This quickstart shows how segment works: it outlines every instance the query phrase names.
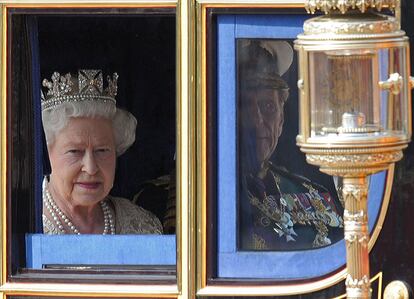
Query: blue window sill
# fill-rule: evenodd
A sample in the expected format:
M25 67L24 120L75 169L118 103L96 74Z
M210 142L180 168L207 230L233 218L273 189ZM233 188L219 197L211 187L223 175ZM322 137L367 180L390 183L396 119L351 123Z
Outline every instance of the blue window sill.
M36 269L40 269L47 265L155 265L176 265L176 235L64 235L26 234L26 259L28 268Z

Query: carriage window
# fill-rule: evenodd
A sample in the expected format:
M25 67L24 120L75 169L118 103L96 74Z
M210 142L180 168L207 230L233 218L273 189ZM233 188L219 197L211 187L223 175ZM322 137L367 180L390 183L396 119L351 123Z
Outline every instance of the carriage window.
M296 85L298 74L298 59L293 47L294 39L302 30L306 15L277 13L261 15L243 14L236 10L235 14L218 14L210 19L211 24L217 24L217 36L206 35L207 40L217 52L205 54L208 62L216 59L217 63L206 63L207 73L216 75L216 80L207 81L217 93L207 93L206 100L207 111L216 111L216 119L211 120L211 114L205 114L207 124L211 121L216 124L216 131L207 132L206 138L211 150L207 154L209 158L217 158L216 169L207 168L206 176L217 185L217 193L211 192L206 197L206 223L216 223L216 231L208 226L202 232L214 237L217 230L217 239L206 237L206 277L225 281L233 278L241 287L249 279L262 281L273 280L281 285L289 281L318 279L340 269L345 263L345 249L343 237L343 209L340 196L341 182L321 173L317 168L305 162L305 157L295 143L299 120L299 95ZM370 177L369 208L370 219L369 228L374 234L380 218L382 206L387 206L388 200L386 195L387 177L392 177L392 171L379 173ZM211 207L217 209L217 220L212 217ZM312 267L302 267L310 261L315 262ZM328 258L331 263L322 263ZM217 250L217 256L211 253Z
M321 248L335 243L343 238L343 208L331 178L306 165L303 156L294 142L297 132L298 114L297 91L294 87L297 79L297 59L293 47L293 39L237 39L238 88L239 150L239 246L240 250L275 251L288 251ZM293 158L286 161L287 156Z
M12 274L30 273L30 269L49 269L55 271L86 268L90 271L115 270L127 272L135 277L146 267L159 268L167 279L175 278L176 248L175 231L175 156L176 152L175 49L175 8L157 8L153 9L120 9L116 11L94 10L25 10L25 14L17 10L10 10L9 15L8 76L11 113L11 192Z

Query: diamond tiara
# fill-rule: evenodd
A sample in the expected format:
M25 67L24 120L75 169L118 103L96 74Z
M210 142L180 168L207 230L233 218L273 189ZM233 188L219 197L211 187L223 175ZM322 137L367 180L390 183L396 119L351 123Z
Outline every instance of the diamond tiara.
M68 73L62 77L58 72L54 72L51 78L52 82L46 79L43 80L42 85L48 89L46 95L42 94L41 107L42 105L42 111L55 107L66 102L84 102L88 101L93 102L100 102L116 104L117 86L118 74L113 72L112 79L108 74L107 79L108 84L104 90L103 78L103 74L101 70L79 70L77 78Z

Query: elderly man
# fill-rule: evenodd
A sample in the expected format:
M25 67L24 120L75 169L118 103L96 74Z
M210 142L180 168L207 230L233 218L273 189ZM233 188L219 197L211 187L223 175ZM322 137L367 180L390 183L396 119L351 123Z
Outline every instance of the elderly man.
M281 77L289 68L293 59L293 49L286 41L256 40L238 40L238 70L240 158L239 162L240 178L240 197L239 246L241 250L296 250L323 247L338 241L343 235L342 207L337 198L324 187L304 177L291 173L284 168L271 162L271 156L275 151L282 131L284 119L284 105L289 95L289 88L285 80ZM289 153L286 153L286 166L289 166Z

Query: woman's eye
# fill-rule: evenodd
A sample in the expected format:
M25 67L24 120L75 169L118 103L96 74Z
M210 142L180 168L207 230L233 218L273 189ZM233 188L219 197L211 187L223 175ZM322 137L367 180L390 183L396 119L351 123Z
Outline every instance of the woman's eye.
M106 156L111 153L111 149L109 148L100 148L95 150L95 154L99 155L100 156Z

